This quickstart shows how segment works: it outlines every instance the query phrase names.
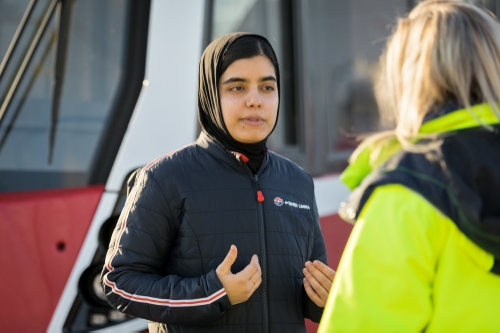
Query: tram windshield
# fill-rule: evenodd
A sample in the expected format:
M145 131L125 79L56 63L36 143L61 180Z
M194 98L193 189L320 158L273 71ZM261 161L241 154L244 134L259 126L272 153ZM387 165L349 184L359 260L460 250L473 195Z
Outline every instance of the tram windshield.
M91 0L58 1L53 0L18 0L12 1L0 1L0 60L4 59L0 68L0 192L35 190L84 186L91 183L91 174L98 165L96 157L106 131L110 129L108 125L114 99L123 71L126 15L128 2L116 0L107 1Z

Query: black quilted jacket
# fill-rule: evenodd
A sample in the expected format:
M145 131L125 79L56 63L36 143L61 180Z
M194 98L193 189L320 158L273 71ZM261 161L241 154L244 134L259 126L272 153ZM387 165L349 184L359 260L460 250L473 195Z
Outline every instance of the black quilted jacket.
M312 178L293 162L269 151L258 173L254 176L236 154L228 152L203 133L195 143L155 160L143 169L137 176L111 240L102 277L103 285L109 303L115 308L125 313L150 320L150 332L201 332L305 332L304 317L319 322L322 312L308 297L304 291L302 270L306 261L318 259L326 263L326 252L314 196L314 188ZM232 306L221 283L216 275L215 270L225 257L232 243L238 247L238 257L231 270L236 274L249 263L252 255L257 253L262 271L262 284L247 302ZM257 194L260 189L265 201L259 202Z

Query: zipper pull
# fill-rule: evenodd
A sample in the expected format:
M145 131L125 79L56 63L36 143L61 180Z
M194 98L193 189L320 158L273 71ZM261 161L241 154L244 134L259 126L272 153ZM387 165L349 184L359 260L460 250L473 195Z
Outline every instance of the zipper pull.
M262 202L264 201L264 197L262 192L263 191L259 190L257 192L257 200L258 202Z
M254 179L256 183L258 189L257 192L257 200L258 202L262 202L264 201L264 197L262 191L260 190L261 186L258 179L258 174L255 174L254 177Z
M244 161L242 162L247 163L249 160L249 158L244 155L240 153L239 156L241 161Z

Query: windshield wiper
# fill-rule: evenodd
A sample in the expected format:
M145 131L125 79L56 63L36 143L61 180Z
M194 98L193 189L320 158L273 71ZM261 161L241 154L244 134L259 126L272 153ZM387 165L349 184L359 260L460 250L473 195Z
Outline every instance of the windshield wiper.
M12 129L15 122L21 111L36 80L39 76L40 71L35 71L35 73L31 76L29 81L25 88L23 93L19 100L19 102L16 106L16 108L13 112L8 125L7 125L0 141L0 151L1 151ZM47 45L43 51L42 55L36 67L40 68L46 60L52 49L55 41L55 30L51 36Z
M24 74L26 69L30 63L42 37L47 27L51 17L56 4L58 0L53 0L50 4L36 33L19 69L18 70L14 79L6 95L0 108L0 125L2 121L4 113L10 104L15 93Z
M0 65L0 81L4 71L10 61L11 57L19 43L19 41L23 34L27 24L27 22L31 16L34 10L37 0L31 0L19 24L17 29ZM1 119L1 114L0 117Z
M58 12L59 24L56 56L52 86L52 102L49 141L48 164L52 163L56 132L59 118L59 114L61 99L67 52L70 21L70 0L61 0L58 4Z

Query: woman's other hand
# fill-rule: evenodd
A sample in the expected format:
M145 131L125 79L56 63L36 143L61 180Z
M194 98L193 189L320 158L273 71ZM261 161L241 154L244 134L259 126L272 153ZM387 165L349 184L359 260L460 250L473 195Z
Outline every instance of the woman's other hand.
M225 289L230 301L232 305L238 304L246 301L260 285L262 281L261 274L261 269L259 264L257 255L253 255L251 261L243 270L236 274L231 273L231 267L237 257L237 249L235 245L232 245L227 255L221 264L217 267L216 272L217 276Z
M305 277L303 280L305 290L310 299L319 307L325 307L329 292L331 288L332 282L335 276L335 271L320 261L316 260L312 263L307 261L303 270Z

